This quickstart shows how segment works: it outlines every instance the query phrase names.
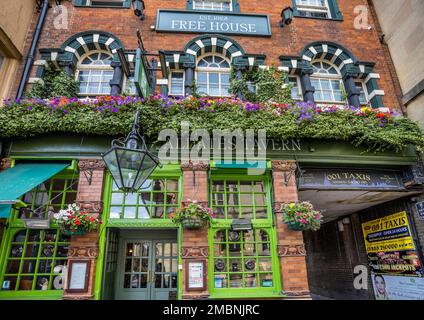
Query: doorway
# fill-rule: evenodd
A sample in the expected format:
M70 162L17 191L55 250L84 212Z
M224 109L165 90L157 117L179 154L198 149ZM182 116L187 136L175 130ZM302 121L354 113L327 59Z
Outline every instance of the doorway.
M115 238L112 234L109 240L115 240L115 250L108 250L108 256L116 256L115 270L111 270L115 276L111 277L111 272L105 274L105 279L113 280L113 284L104 282L104 288L109 287L109 298L117 300L176 300L178 288L178 251L177 230L139 230L119 229L119 232L115 232Z

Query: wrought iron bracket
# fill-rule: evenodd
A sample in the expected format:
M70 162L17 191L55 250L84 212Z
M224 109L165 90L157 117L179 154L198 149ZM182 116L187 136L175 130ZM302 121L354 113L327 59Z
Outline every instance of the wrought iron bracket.
M91 168L92 169L85 169L82 171L89 185L93 184L92 183L93 171L95 171Z

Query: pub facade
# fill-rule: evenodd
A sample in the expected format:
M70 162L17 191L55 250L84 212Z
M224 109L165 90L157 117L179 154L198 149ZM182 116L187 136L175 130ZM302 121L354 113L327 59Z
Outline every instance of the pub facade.
M415 147L411 144L402 149L371 150L369 145L348 141L339 133L340 139L315 136L267 136L260 174L249 174L250 164L180 158L155 169L136 192L123 192L102 157L109 149L116 132L113 117L108 127L96 131L96 118L88 117L84 128L94 127L91 132L63 129L59 121L57 130L43 128L21 136L2 130L0 205L1 236L0 267L0 299L95 299L168 300L252 298L275 299L311 299L311 293L331 295L322 279L332 283L331 270L319 277L316 266L326 266L318 256L338 254L330 242L325 248L327 228L352 221L361 253L356 264L368 265L361 224L378 217L405 211L410 225L423 224L409 200L422 192L422 173ZM46 0L33 15L32 30L42 27L39 36L29 32L27 49L36 48L34 61L23 61L11 97L21 98L38 83L45 81L48 70L62 71L78 81L78 96L48 103L53 113L61 110L64 120L74 108L86 108L85 101L97 98L96 111L120 113L112 109L134 102L144 104L150 97L162 107L187 99L219 100L234 99L229 92L233 79L242 80L246 73L273 68L286 74L285 84L291 88L291 97L298 105L314 103L323 107L347 105L381 112L402 111L401 101L396 92L390 59L380 43L372 8L360 0L274 0L262 1L228 0L166 0L62 1L59 6ZM100 229L81 235L64 235L56 225L39 226L35 222L74 204L101 220ZM282 220L285 204L307 200L324 213L324 224L319 232L292 231ZM213 223L200 230L185 229L171 220L174 211L193 202L211 207L215 216ZM353 263L340 271L340 281L333 291L354 292L343 297L374 298L371 290L353 289ZM152 112L138 123L143 133L159 125L163 115ZM28 104L8 100L4 109L21 105L23 112L34 112L42 102L34 100ZM418 263L422 262L421 235L411 227ZM368 25L364 27L357 20L358 14L367 14ZM232 117L227 124L233 129L237 119ZM376 216L368 212L380 208L382 213ZM6 128L14 128L12 118Z

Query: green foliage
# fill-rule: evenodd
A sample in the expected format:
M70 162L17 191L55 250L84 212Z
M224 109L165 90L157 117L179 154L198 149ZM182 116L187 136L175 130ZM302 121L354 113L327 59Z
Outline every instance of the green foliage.
M323 216L320 211L314 210L313 205L309 202L306 201L302 202L292 203L284 205L283 210L283 222L293 229L298 230L310 230L315 231L319 230L322 222Z
M193 202L182 208L177 209L174 216L171 213L172 221L177 224L183 223L184 221L191 220L194 222L196 220L200 220L204 224L211 222L214 217L213 210L209 208Z
M289 103L293 102L291 95L291 85L286 85L285 82L287 74L278 70L273 66L268 69L260 69L244 72L241 79L236 79L235 73L233 68L231 74L231 87L230 89L231 93L236 94L240 92L245 100L252 102L262 102L273 101L279 103ZM253 83L256 87L256 93L249 89L248 83Z
M36 100L24 100L20 103L10 102L0 109L0 138L15 137L24 137L57 132L115 136L126 134L130 131L136 109L142 109L140 126L151 141L157 139L159 132L164 129L173 129L179 132L181 128L181 121L190 122L190 130L205 129L211 133L214 129L229 130L241 129L266 130L267 138L283 139L296 138L329 139L350 142L356 146L367 146L368 151L377 152L389 149L401 151L411 145L415 145L419 151L424 150L424 138L420 127L410 119L395 115L380 113L368 108L362 110L340 109L335 108L323 111L316 107L303 104L289 106L282 104L260 104L255 112L246 111L251 104L232 99L190 98L176 100L168 98L152 97L147 102L135 97L107 97L92 103L81 102L76 99L58 99L47 104Z
M66 74L63 70L59 71L53 69L49 67L46 67L42 80L35 83L30 91L26 95L26 97L30 98L49 99L55 97L73 97L77 96L79 88L79 83L72 77Z

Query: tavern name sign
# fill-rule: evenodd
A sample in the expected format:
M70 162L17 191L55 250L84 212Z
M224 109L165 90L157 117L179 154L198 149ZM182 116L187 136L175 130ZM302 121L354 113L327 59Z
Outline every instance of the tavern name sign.
M269 18L267 15L238 14L220 13L203 13L192 11L158 10L156 29L157 31L168 32L206 33L235 34L239 35L262 36L271 36L271 32Z

